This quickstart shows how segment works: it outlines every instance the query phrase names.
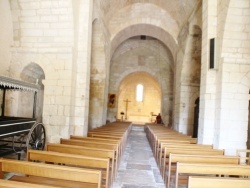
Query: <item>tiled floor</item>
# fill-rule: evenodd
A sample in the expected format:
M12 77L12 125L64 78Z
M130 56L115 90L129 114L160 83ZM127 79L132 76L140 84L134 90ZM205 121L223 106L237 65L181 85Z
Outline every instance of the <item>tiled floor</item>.
M113 188L165 188L163 181L153 155L152 151L150 147L144 131L144 126L133 126L132 130L128 138L127 145L120 164L116 179L113 184Z

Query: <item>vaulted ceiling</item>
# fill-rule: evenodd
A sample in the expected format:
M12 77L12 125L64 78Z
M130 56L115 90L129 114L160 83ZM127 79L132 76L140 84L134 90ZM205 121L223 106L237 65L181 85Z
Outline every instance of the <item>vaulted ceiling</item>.
M180 26L187 20L194 9L201 0L99 0L100 2L100 7L103 12L103 15L105 15L105 19L107 22L111 19L116 16L117 12L126 7L129 6L136 4L152 4L164 10L169 13L169 14L177 23Z
M111 46L111 54L115 53L114 52L121 43L131 37L139 35L147 35L155 38L159 40L165 44L170 50L173 55L175 54L177 46L177 40L180 32L183 27L187 22L191 14L195 11L197 7L201 2L201 0L96 0L95 2L98 7L101 18L107 29L110 34Z

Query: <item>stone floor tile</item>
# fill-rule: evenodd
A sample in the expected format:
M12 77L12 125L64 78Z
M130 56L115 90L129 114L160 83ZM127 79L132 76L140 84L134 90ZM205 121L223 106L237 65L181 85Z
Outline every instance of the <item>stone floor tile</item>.
M120 163L118 171L117 176L113 184L113 188L165 188L165 187L154 157L145 134L143 126L133 126L130 135L129 133L127 144Z

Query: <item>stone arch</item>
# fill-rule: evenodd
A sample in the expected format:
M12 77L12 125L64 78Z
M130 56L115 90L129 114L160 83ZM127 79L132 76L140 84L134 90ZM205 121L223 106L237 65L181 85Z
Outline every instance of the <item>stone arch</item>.
M115 51L111 59L111 65L109 66L112 66L113 60L117 58L121 55L133 50L137 48L144 48L150 50L156 56L161 56L158 58L160 58L165 62L169 63L173 71L174 71L174 62L172 58L172 55L169 49L163 44L158 40L156 39L149 40L150 42L150 44L145 43L145 41L134 41L130 39L128 39L122 43ZM137 35L136 37L138 37Z
M146 73L150 75L157 81L160 86L161 86L160 78L158 77L156 76L158 75L152 75L152 71L149 68L145 67L143 68L139 68L136 70L127 70L122 73L119 78L116 82L116 83L112 88L118 89L122 81L127 77L135 72L142 72Z
M194 25L189 29L189 33L186 45L185 46L185 51L183 63L182 70L182 74L181 72L182 78L182 82L187 83L194 83L198 84L200 83L201 65L201 48L202 32L200 27L196 25Z
M38 64L34 63L31 63L24 67L20 75L20 78L24 81L31 83L37 84L39 86L39 90L36 97L36 101L34 101L36 104L36 112L35 116L37 120L37 121L42 122L43 105L44 93L44 86L41 81L45 79L45 75L43 70ZM32 105L28 105L32 98L32 96L27 96L30 94L25 93L24 94L19 101L19 105L25 106L27 107ZM20 113L24 114L27 112L22 112ZM19 110L21 109L20 107ZM25 104L26 102L26 106Z
M174 60L177 47L177 44L174 38L167 32L161 28L151 24L134 24L127 27L115 34L111 40L111 48L110 52L111 56L112 56L119 45L126 40L134 36L145 35L156 38L157 39L160 41L171 51L172 55L172 60L173 58Z
M127 120L132 121L151 122L150 115L153 111L155 115L161 112L161 97L162 93L161 88L157 80L150 74L145 72L139 71L141 72L134 72L129 74L125 77L124 77L120 83L117 96L117 117L119 117L121 112L123 111L125 113L125 117L129 117L128 119L124 118ZM144 88L144 97L142 102L140 102L136 101L136 87L138 84L142 84ZM126 109L126 105L123 100L127 100L131 102L127 104L130 106L128 107L130 108Z
M180 54L183 56L179 56L178 63L180 66L177 67L177 72L176 79L178 84L176 90L181 94L176 95L175 102L175 106L178 110L175 119L175 129L187 134L191 135L193 131L194 115L194 103L200 92L201 65L201 48L202 32L199 26L195 25L189 26L187 25L182 31L181 35L179 37L180 43L178 55ZM194 99L193 96L197 96Z
M109 89L109 93L113 93L117 95L119 86L123 79L130 74L137 72L145 72L151 75L156 79L160 86L163 93L162 96L162 109L161 109L163 120L168 124L170 118L169 118L172 113L172 104L171 106L172 100L172 86L173 80L171 81L174 72L172 68L173 65L168 64L163 61L159 67L154 66L154 62L157 58L148 59L148 57L153 57L155 52L151 50L152 46L144 48L144 46L138 45L138 47L148 51L148 56L145 60L147 66L136 66L137 63L133 63L132 61L137 62L137 60L132 58L130 61L130 57L129 59L130 54L126 55L119 60L113 59L113 61L117 61L111 64L110 72L119 71L119 73L117 73L112 76L112 73L110 76ZM113 57L116 57L116 53L123 54L127 54L124 53L122 45L126 48L130 49L130 43L132 41L125 42L118 48ZM116 113L115 109L108 109L108 118L114 117ZM133 57L137 57L137 53L140 52L140 48L139 51L131 51ZM125 64L126 62L126 69L121 69ZM167 56L168 61L171 61L169 56Z
M222 57L224 62L235 63L244 63L248 64L250 59L248 53L250 51L250 47L249 34L249 30L245 29L245 25L249 22L246 21L250 19L250 15L240 14L233 14L233 13L236 7L237 8L239 3L235 0L231 0L223 2L223 10L219 11L221 12L220 16L223 21L220 25L219 31L220 31L218 39L217 37L218 49L219 57ZM242 3L239 7L243 9L245 8L249 8L249 5ZM229 58L228 56L228 51L233 52L234 52L233 56L232 53ZM238 43L235 41L240 40L245 41L242 43L238 42ZM240 20L242 20L242 22L234 21L235 19ZM243 48L245 50L240 50ZM236 48L236 53L235 51Z

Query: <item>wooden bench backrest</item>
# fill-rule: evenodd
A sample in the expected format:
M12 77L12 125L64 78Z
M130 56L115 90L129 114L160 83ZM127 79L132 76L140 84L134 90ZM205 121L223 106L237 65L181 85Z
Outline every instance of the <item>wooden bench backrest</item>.
M190 176L188 179L188 188L250 188L250 179L236 178L226 178L214 177L196 176Z
M193 149L189 149L181 148L183 149L171 147L165 147L164 149L163 162L161 156L159 162L161 167L161 165L163 165L163 169L162 172L164 172L166 168L166 160L169 156L170 153L177 154L197 155L224 155L224 150L207 149L207 148L202 149L202 148Z
M101 142L110 143L120 144L120 140L108 138L102 138L94 137L90 137L76 136L72 135L71 134L70 139L81 140L90 140L97 141Z
M81 155L93 157L108 158L112 159L111 160L111 179L113 179L118 167L117 166L117 161L114 160L117 158L115 154L115 150L111 150L94 148L79 146L72 145L58 144L48 143L46 146L46 150L48 151L52 151L61 153L65 153Z
M250 176L250 166L239 165L235 165L217 164L209 164L189 163L183 163L177 162L175 185L175 188L179 188L178 187L179 174L197 174L202 175L200 174L207 175L225 175L244 176Z
M51 151L63 153L77 154L82 155L94 157L111 158L111 159L114 158L115 152L114 150L101 149L93 148L78 146L70 145L58 144L48 143L46 147L47 149L47 151Z
M48 178L60 179L72 181L91 183L95 183L101 186L101 171L97 170L91 170L83 169L72 167L68 167L53 165L48 164L36 163L25 161L21 161L5 159L0 159L0 177L3 178L3 172L11 172L29 175L32 176L36 176Z
M207 148L208 149L213 149L213 145L209 145L195 144L190 144L174 143L167 143L163 142L160 144L159 151L157 151L163 154L164 150L164 147L178 148L191 149L198 149L196 148L200 149L199 148L203 149ZM161 156L161 155L158 156L158 153L157 154L158 157Z
M172 173L170 169L172 169L172 165L178 163L176 162L187 163L196 163L215 164L233 164L238 165L239 163L239 157L227 156L220 156L196 155L192 155L176 154L170 153L168 163L168 170L167 177L168 179L167 184L168 186L166 187L170 187L170 183L171 173ZM165 175L165 172L164 173Z
M32 160L38 161L49 162L66 164L73 165L89 167L101 168L105 169L105 168L109 167L109 161L111 161L107 158L104 158L90 157L79 155L74 154L62 153L47 151L33 150L29 150L27 154L27 160L30 161L34 161Z
M96 133L92 133L87 135L90 137L94 137L105 138L110 138L120 140L124 137L122 136L112 135L106 134Z
M47 162L58 163L68 165L73 165L81 167L92 168L100 169L103 170L103 168L106 172L106 186L108 187L110 179L109 171L110 165L110 159L108 158L87 157L85 156L72 154L62 153L47 151L32 150L28 150L27 155L27 160L30 161L38 161Z
M161 138L162 143L163 141L166 142L173 140L186 140L191 142L189 143L196 144L197 143L197 139L195 138L181 137L171 137L167 138Z
M0 187L2 188L60 188L56 186L56 187L53 186L41 185L34 184L28 183L19 182L7 180L0 179Z
M60 142L62 144L71 145L75 145L89 147L97 148L102 149L109 149L118 150L118 144L102 143L91 141L76 140L66 139L62 139L61 137Z
M170 153L178 154L182 154L199 155L224 155L224 150L215 149L199 148L193 148L189 149L181 148L183 149L172 147L165 147L164 150L164 158L168 157Z
M197 144L193 144L187 143L189 144L177 143L179 142L175 143L167 143L163 142L159 145L161 145L161 147L166 147L170 146L168 147L184 148L204 148L213 149L213 145L209 145Z

